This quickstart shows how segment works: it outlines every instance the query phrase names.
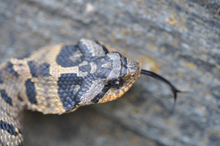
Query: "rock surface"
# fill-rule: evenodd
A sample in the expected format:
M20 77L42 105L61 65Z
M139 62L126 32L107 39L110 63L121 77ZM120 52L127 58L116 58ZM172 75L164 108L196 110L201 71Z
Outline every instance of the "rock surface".
M122 146L129 145L169 146L173 145L192 146L220 146L220 16L215 16L220 4L218 0L197 1L181 0L135 0L131 1L125 0L120 1L116 0L107 1L97 0L78 0L74 1L68 0L52 0L48 1L42 0L0 0L0 63L11 57L21 57L27 55L43 46L64 42L68 44L74 44L81 38L87 38L101 41L115 48L123 54L142 63L142 67L156 72L167 78L181 90L188 92L179 94L174 114L170 114L173 104L172 95L168 87L160 82L145 76L141 76L134 86L122 98L110 103L80 108L76 112L60 116L54 115L45 116L34 112L24 112L24 136L25 144L34 146L41 145L72 145L83 146L90 145L99 146L118 145Z

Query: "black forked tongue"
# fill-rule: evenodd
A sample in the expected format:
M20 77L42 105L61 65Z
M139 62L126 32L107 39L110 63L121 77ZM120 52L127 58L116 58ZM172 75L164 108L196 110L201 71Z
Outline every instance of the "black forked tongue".
M177 97L177 93L182 92L179 90L166 79L159 75L153 72L147 70L141 69L141 74L143 74L154 78L164 82L169 85L173 93L174 97L174 105L172 111L174 110L176 102Z

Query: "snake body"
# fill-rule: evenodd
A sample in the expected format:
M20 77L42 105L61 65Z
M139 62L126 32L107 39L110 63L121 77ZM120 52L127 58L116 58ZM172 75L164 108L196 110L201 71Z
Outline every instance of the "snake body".
M102 103L114 100L120 97L129 89L139 76L141 70L140 67L140 63L138 63L125 57L108 46L101 43L85 39L81 39L76 45L70 45L60 44L43 48L29 57L27 58L19 59L13 58L7 61L0 66L0 145L5 146L12 146L23 145L22 129L19 117L22 111L25 109L41 112L45 114L63 114L63 113L75 111L78 107L98 103Z

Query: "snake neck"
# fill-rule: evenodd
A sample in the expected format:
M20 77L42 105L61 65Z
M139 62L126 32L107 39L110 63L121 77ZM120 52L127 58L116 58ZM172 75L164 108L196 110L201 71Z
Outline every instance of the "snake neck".
M10 108L10 106L12 106L18 110L23 110L26 104L25 103L23 98L22 100L21 92L23 88L23 81L19 73L15 70L16 66L13 62L13 61L10 60L0 65L0 88L1 104L8 104Z
M20 91L22 90L22 81L18 74L14 69L14 64L10 61L9 61L0 65L0 126L0 144L7 145L22 145L23 140L21 132L22 128L20 122L21 117L22 119L22 112L21 112L24 108L23 100L19 98Z

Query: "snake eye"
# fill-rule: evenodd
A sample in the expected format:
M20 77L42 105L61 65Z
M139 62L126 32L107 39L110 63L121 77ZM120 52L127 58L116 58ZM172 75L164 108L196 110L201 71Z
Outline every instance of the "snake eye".
M115 80L111 83L115 86L118 86L120 84L119 80Z
M110 80L109 84L111 87L116 88L117 88L117 89L121 87L123 83L123 80L121 79L115 79L111 81Z

